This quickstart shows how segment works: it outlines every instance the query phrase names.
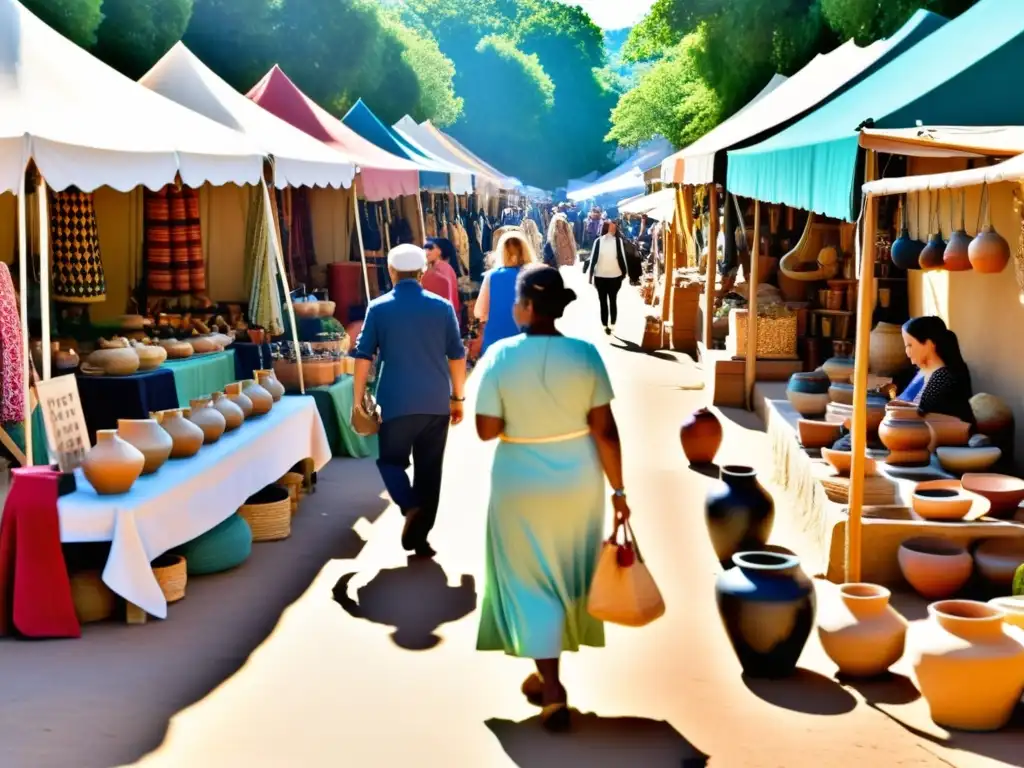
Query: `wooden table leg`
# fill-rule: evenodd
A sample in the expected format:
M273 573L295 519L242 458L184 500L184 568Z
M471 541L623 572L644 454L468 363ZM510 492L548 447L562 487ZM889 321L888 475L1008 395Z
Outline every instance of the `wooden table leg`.
M147 614L145 610L129 602L126 602L126 623L130 625L143 625L147 623Z

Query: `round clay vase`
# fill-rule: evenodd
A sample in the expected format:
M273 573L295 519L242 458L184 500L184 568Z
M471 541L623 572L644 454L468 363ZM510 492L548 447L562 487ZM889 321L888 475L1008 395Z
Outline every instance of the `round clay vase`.
M86 478L98 495L114 495L127 493L141 474L145 463L145 458L142 452L124 440L118 437L117 430L97 430L96 437L97 442L86 455L82 462L82 470Z
M944 269L944 255L947 245L943 240L940 233L936 233L931 235L927 243L919 255L919 265L921 269L927 271Z
M86 364L93 368L102 370L106 375L129 375L134 373L139 369L140 359L133 348L119 348L97 349L86 358Z
M236 429L241 426L245 418L244 413L241 408L230 399L223 392L215 392L212 396L212 407L218 411L225 417L226 425L226 431L230 431Z
M849 384L854 371L854 361L852 357L844 356L834 356L826 361L821 367L832 383L840 383Z
M945 728L968 731L995 731L1006 725L1020 699L1024 683L1024 634L1018 628L1005 624L1003 611L991 605L970 600L947 600L931 604L928 609L929 619L911 626L907 641L908 658L913 668L921 694L928 704L933 722Z
M202 429L185 418L180 409L173 409L165 412L161 422L162 428L171 436L173 443L171 454L172 459L189 458L198 453L204 441L204 434Z
M234 382L225 387L225 394L229 400L237 405L242 411L245 418L251 417L254 412L254 408L252 400L242 392L242 382Z
M890 257L893 263L900 269L906 270L919 268L919 258L925 244L910 237L908 228L904 226L901 231L900 236L891 244Z
M277 379L273 369L267 370L259 370L255 371L258 383L267 391L272 395L274 403L279 401L285 392L285 388Z
M971 242L968 249L969 260L974 270L980 273L997 274L1002 272L1011 258L1011 250L1007 241L990 224L985 226L981 230Z
M889 410L879 426L878 433L881 440L887 449L894 452L902 452L927 450L932 438L928 425L921 417L913 418L908 409L901 410Z
M772 529L774 520L774 503L772 497L759 483L754 469L746 466L727 465L721 468L721 481L712 488L706 499L706 521L712 545L722 567L728 567L734 554L741 551L758 551L766 545Z
M189 420L203 431L204 437L204 444L211 444L220 439L226 429L226 418L220 411L212 407L212 400L208 396L190 400L191 412Z
M274 399L270 392L257 383L255 380L250 379L242 382L243 387L242 390L246 397L248 397L252 403L253 409L252 415L257 416L264 415L270 411L274 403Z
M702 408L693 412L682 424L680 432L680 439L684 453L692 465L704 465L712 463L721 445L723 437L723 432L721 424L715 414L707 408Z
M815 617L815 595L813 585L801 569L799 557L781 553L760 551L736 553L732 559L733 567L719 575L715 586L717 606L730 641L746 676L756 678L780 678L792 674L812 629Z
M891 593L885 587L864 583L852 583L839 586L837 597L824 602L817 621L819 638L826 653L838 667L839 674L859 678L875 677L884 673L903 656L908 621L889 604Z
M898 550L898 563L902 574L909 584L923 597L931 599L944 599L952 596L963 587L970 577L973 569L973 560L965 548L953 542L941 538L920 537L903 541Z
M962 228L952 234L943 254L943 262L947 271L967 271L973 269L968 254L971 238Z
M829 377L819 369L811 372L799 372L792 375L787 385L787 398L795 410L803 417L819 416L825 412L829 402L828 392L830 384Z
M133 347L140 361L139 370L144 371L152 370L158 368L168 357L167 349L159 345L140 345Z
M173 441L171 437L155 419L119 419L117 432L120 438L133 446L143 454L145 460L142 475L155 473L169 458L173 447Z
M974 561L981 576L992 586L1005 593L1010 593L1015 573L1024 562L1024 541L1018 537L989 539L981 542L974 551Z
M969 400L975 419L977 432L992 437L998 437L1014 431L1014 413L1003 399L987 393L978 393Z
M902 329L900 325L883 322L879 322L871 332L869 339L869 369L871 373L889 378L910 364L905 351L905 343L902 336Z

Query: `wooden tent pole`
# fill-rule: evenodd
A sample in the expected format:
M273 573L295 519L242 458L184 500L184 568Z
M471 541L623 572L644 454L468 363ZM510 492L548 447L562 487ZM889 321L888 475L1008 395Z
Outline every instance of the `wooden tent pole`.
M264 206L269 239L268 262L264 268L272 272L272 259L276 264L281 280L292 331L292 340L295 346L300 388L300 393L305 394L304 375L301 348L299 339L298 328L291 296L291 288L284 261L279 232L275 225L277 219L273 203L274 197L269 188L266 178L261 177L260 182L264 199ZM274 171L272 166L265 168L265 175L269 175L273 184ZM277 290L276 283L272 289Z
M422 191L418 191L415 197L416 199L416 205L421 229L420 230L420 245L426 242L427 235L425 225L425 217L422 202Z
M358 203L358 192L357 187L358 177L353 179L351 190L352 191L356 230L359 247L363 273L366 298L368 303L371 301L371 294L366 255L362 235L360 213Z
M669 222L663 222L661 227L662 245L665 261L665 270L661 317L663 322L671 321L674 281L673 276L675 268L676 256L674 242L669 236L671 228L675 226L674 220ZM664 336L661 341L664 345Z
M31 385L30 380L31 358L29 338L28 299L28 259L27 202L26 171L21 174L18 193L18 209L17 213L19 230L18 235L19 261L19 302L20 306L23 355L22 368L22 384L25 410L23 415L24 433L24 466L32 466L33 460L31 405Z
M710 351L713 347L713 328L715 307L717 271L717 243L719 227L718 192L716 184L711 182L709 190L710 221L708 247L708 259L706 269L705 304L703 339L706 350Z
M748 277L748 301L747 332L744 373L744 401L748 410L753 410L753 391L756 380L758 320L758 301L760 241L760 226L761 210L760 201L754 200L754 235L750 261L751 268Z
M51 379L52 369L50 307L50 236L48 202L48 189L44 178L37 171L37 200L39 223L40 287L42 365L42 380Z

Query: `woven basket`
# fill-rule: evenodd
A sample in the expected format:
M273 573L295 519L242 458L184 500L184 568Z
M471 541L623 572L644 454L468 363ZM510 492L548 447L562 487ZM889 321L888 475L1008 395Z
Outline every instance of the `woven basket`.
M184 599L187 579L187 567L185 558L181 555L165 554L160 556L151 563L153 572L168 604Z
M299 503L303 495L304 476L296 472L288 472L276 482L288 490L291 507L291 512L293 515L298 511Z
M248 499L244 505L238 510L238 514L249 524L254 542L282 540L289 537L291 532L291 505L288 488L278 485L270 485Z
M116 598L114 593L103 583L100 570L90 570L71 574L69 578L70 582L72 598L77 618L81 624L103 621L111 618L115 610Z

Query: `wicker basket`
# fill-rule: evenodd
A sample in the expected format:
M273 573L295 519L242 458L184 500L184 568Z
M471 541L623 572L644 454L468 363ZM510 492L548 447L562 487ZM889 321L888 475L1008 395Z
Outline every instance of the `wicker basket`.
M114 613L116 605L116 598L114 593L103 583L100 570L89 570L71 574L69 578L73 603L77 618L81 624L93 623L109 619Z
M757 344L757 359L797 359L797 314L788 310L780 310L775 313L758 313ZM747 350L746 334L748 326L747 319L748 313L746 309L731 309L729 316L729 335L727 348L734 357L745 358Z
M291 531L291 505L288 488L278 485L270 485L248 499L244 505L238 510L238 514L248 523L252 532L254 542L263 541L273 541L289 538Z
M289 472L276 482L288 490L291 507L291 514L295 514L298 510L299 503L304 494L303 488L305 479L302 474L295 472Z
M165 554L160 556L151 563L153 572L168 604L184 599L187 579L187 566L184 556L172 554Z

